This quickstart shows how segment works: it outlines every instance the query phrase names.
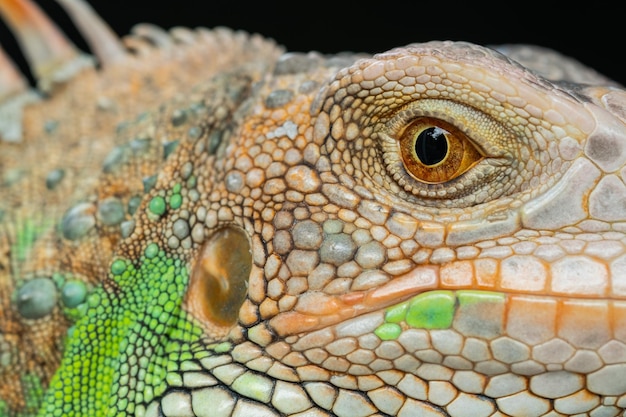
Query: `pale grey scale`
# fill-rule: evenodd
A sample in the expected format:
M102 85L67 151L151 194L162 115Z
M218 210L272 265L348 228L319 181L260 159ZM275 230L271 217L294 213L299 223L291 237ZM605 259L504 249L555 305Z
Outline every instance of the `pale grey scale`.
M136 223L135 222L135 221L131 219L132 220L124 221L120 224L120 231L122 238L126 238L130 236L134 232Z
M65 170L61 168L57 168L49 172L46 176L45 182L47 190L53 190L63 179L65 175Z
M103 200L98 202L97 214L97 218L103 225L108 226L114 226L120 224L124 220L125 216L125 211L124 206L121 200L115 197L108 197Z
M328 263L338 267L354 259L354 255L357 249L357 247L350 235L342 233L328 234L321 244L319 250L319 255L322 262Z
M15 296L17 309L21 316L27 319L40 319L50 314L53 310L57 303L58 295L57 289L54 283L50 278L44 277L38 277L26 281L21 287L17 289Z
M185 110L181 109L177 109L172 112L171 118L171 122L174 127L177 127L183 124L187 121L187 113Z
M182 240L188 237L190 232L190 227L188 221L183 219L178 219L173 223L172 230L173 235L177 238L181 240Z
M116 146L118 147L114 147L104 159L103 162L103 172L107 173L112 172L120 165L121 165L125 158L124 147L120 146Z
M69 240L78 240L85 236L96 226L95 209L94 205L90 203L79 203L68 210L64 215L61 221L61 227L60 229L63 237Z

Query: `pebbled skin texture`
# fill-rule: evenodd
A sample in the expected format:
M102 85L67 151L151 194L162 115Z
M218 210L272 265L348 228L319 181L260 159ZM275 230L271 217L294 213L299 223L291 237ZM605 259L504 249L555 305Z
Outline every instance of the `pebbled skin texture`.
M175 34L148 31L127 39L135 52L114 65L99 70L85 68L24 108L20 122L21 137L0 143L0 416L493 416L622 415L626 407L626 191L623 174L626 161L625 95L621 86L555 52L529 46L497 47L502 51L457 41L414 44L372 56L285 53L271 41L227 30L180 30ZM456 157L425 165L443 167L436 180L422 181L408 161L420 154L412 141L407 156L402 145L417 121L449 130L448 149L478 149L477 157L460 172L446 170Z

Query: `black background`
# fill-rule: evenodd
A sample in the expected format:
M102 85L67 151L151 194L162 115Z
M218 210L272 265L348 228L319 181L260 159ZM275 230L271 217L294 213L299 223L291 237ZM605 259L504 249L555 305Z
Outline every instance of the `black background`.
M603 9L599 4L566 2L556 8L547 2L540 3L521 0L495 3L436 1L399 2L391 0L357 1L319 1L264 2L176 0L160 1L137 0L119 1L92 0L91 4L119 35L127 34L134 23L149 22L167 28L178 25L191 27L202 26L224 26L264 34L293 51L315 50L326 53L349 51L374 53L410 43L431 40L464 40L482 44L519 43L532 43L550 47L575 58L626 85L626 72L622 69L626 21L621 21L619 10ZM38 0L39 4L68 34L82 48L86 48L73 25L57 4L51 0ZM0 41L25 71L25 65L16 48L15 41L5 27L0 27Z

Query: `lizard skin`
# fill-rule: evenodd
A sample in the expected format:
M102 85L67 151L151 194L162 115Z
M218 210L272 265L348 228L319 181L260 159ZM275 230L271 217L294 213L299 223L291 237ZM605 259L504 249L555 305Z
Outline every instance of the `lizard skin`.
M129 52L100 69L81 65L69 79L43 76L44 98L25 89L4 94L3 112L22 110L18 119L2 120L0 231L0 415L299 416L491 416L622 415L626 406L626 256L624 229L626 217L624 94L619 85L553 52L534 47L504 46L499 51L465 43L438 42L410 45L370 57L345 55L287 54L269 40L227 30L163 32L145 25L125 41ZM440 130L445 130L447 148L431 146Z

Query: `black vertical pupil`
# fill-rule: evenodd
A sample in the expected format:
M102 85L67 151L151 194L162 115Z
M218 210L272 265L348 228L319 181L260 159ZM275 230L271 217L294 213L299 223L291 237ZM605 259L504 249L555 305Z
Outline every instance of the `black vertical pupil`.
M448 143L445 134L445 130L435 127L430 127L419 133L415 145L415 149L417 156L422 163L427 166L435 165L444 160L448 152Z

